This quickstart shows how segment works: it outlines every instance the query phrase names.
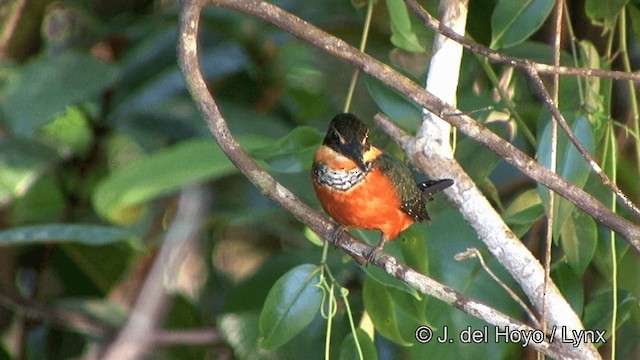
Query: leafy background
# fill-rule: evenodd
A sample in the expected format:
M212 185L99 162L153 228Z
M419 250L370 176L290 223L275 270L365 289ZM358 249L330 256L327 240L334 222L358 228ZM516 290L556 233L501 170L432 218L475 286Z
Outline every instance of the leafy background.
M518 344L418 344L413 335L418 325L431 325L437 337L447 325L450 334L487 324L421 295L372 267L360 267L332 248L326 262L335 280L334 297L316 285L324 276L318 239L301 224L265 198L238 173L210 137L187 92L176 62L177 1L29 1L16 31L0 56L0 327L0 358L65 358L82 356L91 347L110 338L81 330L70 316L54 322L45 315L67 310L87 317L111 333L122 326L175 208L179 189L203 182L212 193L199 266L190 269L202 280L182 283L163 327L170 329L203 329L221 334L220 342L198 346L157 346L153 358L321 358L325 348L327 313L333 312L329 351L332 358L358 358L346 308L350 308L365 358L463 358L472 351L477 358L525 358L531 353ZM271 26L226 10L207 9L203 15L200 52L203 70L234 134L265 169L307 202L318 208L308 176L312 156L331 117L341 111L352 69ZM606 79L561 78L559 105L581 141L625 190L638 203L638 114L635 87ZM494 271L516 290L515 284L491 257L455 209L440 197L428 207L435 221L413 226L385 249L430 276L509 315L527 321L521 309L472 261L456 262L452 256L470 247L479 248ZM544 163L549 161L549 118L523 75L464 52L458 106ZM610 328L612 261L609 231L561 199L557 209L552 276L588 329ZM578 39L561 54L565 65L637 70L637 37L640 33L640 4L636 1L586 1L567 8L572 24L564 30ZM542 250L546 191L467 138L458 136L455 155L535 255ZM473 0L470 5L467 35L504 53L549 63L551 59L549 15L554 3L550 0L512 1ZM367 52L422 81L433 37L408 12L401 1L376 2ZM614 239L618 277L618 358L638 357L640 332L640 268L637 255L620 239ZM275 3L350 43L358 44L367 4L332 0L309 2L284 0ZM373 79L361 77L351 110L367 121L380 110L411 132L420 122L420 110ZM558 172L609 205L611 197L561 135ZM372 142L401 158L403 152L377 129L373 129ZM377 240L376 232L355 232L371 243ZM423 4L435 15L438 3L427 1ZM612 352L609 344L600 347L604 356Z

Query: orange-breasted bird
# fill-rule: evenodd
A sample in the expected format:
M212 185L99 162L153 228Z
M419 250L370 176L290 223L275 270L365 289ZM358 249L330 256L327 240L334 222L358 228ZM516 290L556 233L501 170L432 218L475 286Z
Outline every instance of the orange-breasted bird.
M454 181L449 179L433 180L416 184L410 170L402 162L369 143L369 130L365 124L353 114L344 113L336 115L332 120L322 145L315 153L311 174L314 189L322 206L327 213L344 228L351 227L381 231L381 239L365 259L371 262L387 241L393 240L401 232L414 223L430 220L425 204L431 200L431 196L451 186Z

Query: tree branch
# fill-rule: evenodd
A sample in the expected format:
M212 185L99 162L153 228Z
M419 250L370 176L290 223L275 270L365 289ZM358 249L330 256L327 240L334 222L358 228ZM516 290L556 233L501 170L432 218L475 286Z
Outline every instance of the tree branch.
M183 191L176 215L165 235L163 245L150 270L141 289L134 307L130 312L128 319L113 342L109 345L101 359L112 360L142 358L150 352L158 339L154 337L156 329L160 328L163 322L171 300L165 288L165 272L174 273L179 272L174 264L168 264L169 255L185 242L197 241L202 222L205 216L207 207L203 189L196 186Z
M202 2L197 0L185 0L181 13L178 52L179 62L189 90L197 106L207 123L211 132L224 152L245 176L265 195L272 199L325 239L331 242L338 227L302 202L292 193L277 182L266 172L257 166L231 134L226 123L217 105L208 90L198 63L197 36ZM401 280L423 293L437 298L469 314L502 328L519 329L526 331L535 330L483 304L467 298L454 290L400 263L392 256L383 254L376 258L373 264L382 268L388 273ZM358 262L362 262L373 247L356 240L346 232L342 232L338 241L340 247ZM580 356L576 350L560 347L557 342L530 343L536 350L553 357L571 358ZM263 15L286 21L292 20L290 15L279 9L265 3L251 1L242 3L247 9L252 8L256 11L267 11ZM304 24L300 19L294 18L297 23L303 23L308 30L319 31ZM232 1L224 4L228 6L236 2ZM333 38L334 42L340 43L340 40ZM323 33L324 38L329 36Z
M546 168L523 152L456 108L448 105L387 65L357 50L340 39L336 38L298 18L264 1L256 0L235 1L231 0L211 0L213 4L246 13L269 22L336 57L341 59L355 66L394 89L419 105L428 109L439 117L456 127L462 132L500 156L507 162L520 170L526 175L556 192L601 223L624 237L636 250L640 253L640 227L612 211L592 196Z
M532 61L514 57L497 52L471 40L458 33L446 26L426 12L416 0L405 0L405 2L412 11L422 20L424 25L430 29L443 35L457 42L466 48L477 54L481 55L493 62L508 65L519 68L524 69L531 67L539 74L555 74L567 76L568 75L588 77L598 77L607 78L615 80L628 80L636 82L640 82L640 72L631 73L620 71L607 71L605 70L552 65L532 62Z
M434 18L414 0L404 0L407 4L426 26L439 33L457 42L474 52L482 55L494 62L509 65L524 70L532 82L536 91L542 98L545 105L552 115L553 119L558 123L569 139L604 185L608 187L618 198L636 217L640 217L640 210L617 186L604 172L575 135L558 109L541 80L539 74L572 75L602 77L620 80L632 80L640 83L640 73L631 73L616 71L607 71L596 69L573 68L569 67L542 64L505 55L492 50L472 41L457 33L452 29L444 25Z

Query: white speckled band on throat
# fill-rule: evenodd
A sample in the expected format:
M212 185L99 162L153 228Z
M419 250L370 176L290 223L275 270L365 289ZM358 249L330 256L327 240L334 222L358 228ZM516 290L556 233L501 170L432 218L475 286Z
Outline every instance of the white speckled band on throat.
M320 184L328 186L341 191L347 191L362 182L366 176L368 172L364 172L357 168L349 170L335 170L324 164L314 164L313 169L316 179Z

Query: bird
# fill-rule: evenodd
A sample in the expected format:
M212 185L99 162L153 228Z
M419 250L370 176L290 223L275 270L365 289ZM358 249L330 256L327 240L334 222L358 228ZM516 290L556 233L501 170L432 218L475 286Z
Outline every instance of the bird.
M365 257L367 263L372 262L383 248L386 242L393 240L403 231L415 222L430 221L425 205L433 195L453 185L453 179L432 180L416 183L410 170L404 163L369 143L369 127L355 115L350 113L340 113L332 119L322 145L315 151L311 172L312 184L321 206L340 226L334 236L334 240L338 240L340 232L348 228L355 228L380 231L381 235L379 242Z

